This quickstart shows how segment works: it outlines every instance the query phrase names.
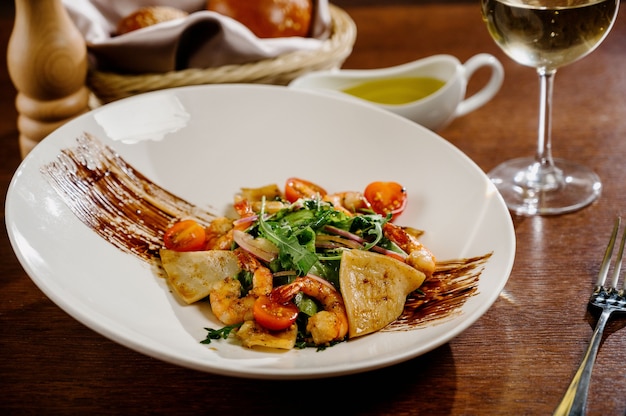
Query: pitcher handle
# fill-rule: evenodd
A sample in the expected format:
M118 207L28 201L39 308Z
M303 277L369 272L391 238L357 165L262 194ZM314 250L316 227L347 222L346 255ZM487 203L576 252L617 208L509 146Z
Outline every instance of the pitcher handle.
M504 76L504 70L499 60L491 54L481 53L472 57L463 64L465 71L465 76L467 83L478 68L486 66L491 68L491 77L484 87L469 97L466 97L458 106L455 114L456 118L465 115L479 108L492 99L499 90L503 82Z

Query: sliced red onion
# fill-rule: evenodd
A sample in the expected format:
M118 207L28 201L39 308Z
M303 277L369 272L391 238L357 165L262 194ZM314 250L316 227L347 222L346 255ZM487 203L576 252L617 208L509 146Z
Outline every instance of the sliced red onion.
M364 247L360 244L352 239L348 239L340 236L326 235L321 234L316 236L316 247L328 248L345 247L356 249L361 249Z
M360 243L367 243L367 241L359 236L355 234L345 230L332 226L328 225L325 225L324 228L325 230L337 235L356 241Z
M233 230L233 240L243 249L262 260L270 262L277 258L279 251L278 247L268 240L263 238L256 238L240 230Z
M325 230L332 233L349 239L359 243L367 243L367 241L361 237L357 235L352 233L333 226L326 225ZM402 261L406 260L407 254L403 253L399 253L395 251L389 250L375 244L371 249L373 251L396 258L397 259Z
M253 215L245 217L244 217L234 220L233 223L235 225L239 225L251 223L257 220L258 219L258 215Z
M404 261L407 257L406 253L401 253L387 249L384 248L379 246L373 246L371 250L388 256L393 257L401 261Z

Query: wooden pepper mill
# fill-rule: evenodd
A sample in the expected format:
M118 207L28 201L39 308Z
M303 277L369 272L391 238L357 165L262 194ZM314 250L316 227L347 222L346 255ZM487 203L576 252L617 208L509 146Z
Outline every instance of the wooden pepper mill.
M8 46L7 57L9 74L17 90L16 107L19 113L18 122L20 150L23 157L46 136L58 127L76 116L88 110L89 92L85 85L87 70L87 53L84 39L69 17L60 0L15 0L16 13L14 26Z

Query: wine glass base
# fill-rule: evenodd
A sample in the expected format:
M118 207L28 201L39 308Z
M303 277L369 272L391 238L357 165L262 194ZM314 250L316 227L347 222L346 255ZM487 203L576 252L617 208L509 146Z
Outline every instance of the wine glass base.
M547 169L541 166L534 158L528 157L510 160L501 164L487 174L501 194L509 210L518 215L556 215L576 211L590 204L600 196L602 186L600 179L593 171L582 165L561 159L554 159L554 166Z

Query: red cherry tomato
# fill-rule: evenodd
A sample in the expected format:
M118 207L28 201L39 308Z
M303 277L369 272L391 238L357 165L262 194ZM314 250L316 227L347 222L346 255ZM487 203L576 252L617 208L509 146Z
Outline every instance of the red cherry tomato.
M369 184L364 191L364 196L371 205L372 209L377 213L385 216L389 213L391 213L394 219L402 213L406 207L407 197L406 189L401 185L395 182L383 182L377 181Z
M193 251L204 250L206 243L206 232L204 227L195 221L190 219L191 220L183 220L176 223L168 229L166 231L163 238L165 247L168 249L181 252L186 251Z
M296 320L299 311L297 306L293 303L280 303L273 300L268 296L260 296L255 302L253 309L253 315L256 322L265 328L271 330L281 330L289 328Z
M207 9L230 17L245 25L259 38L269 38L295 36L306 37L309 33L312 17L312 0L207 0Z
M317 196L321 198L327 195L327 191L320 186L305 180L291 177L291 178L287 179L285 187L285 198L292 203L301 198L313 198Z

